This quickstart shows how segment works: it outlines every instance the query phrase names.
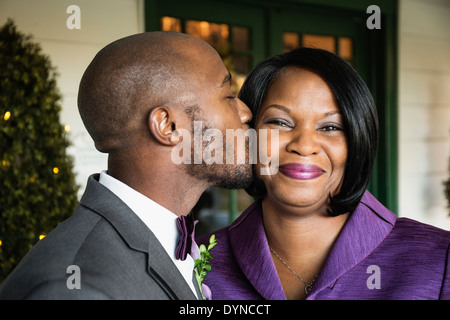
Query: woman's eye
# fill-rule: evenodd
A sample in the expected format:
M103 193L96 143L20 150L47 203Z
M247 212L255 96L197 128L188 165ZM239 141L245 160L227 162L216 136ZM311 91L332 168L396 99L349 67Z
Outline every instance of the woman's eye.
M323 127L318 130L325 131L342 131L342 128L340 126L334 125L327 125Z
M270 120L266 123L271 124L272 124L282 127L291 127L290 124L285 121L276 119L272 120Z

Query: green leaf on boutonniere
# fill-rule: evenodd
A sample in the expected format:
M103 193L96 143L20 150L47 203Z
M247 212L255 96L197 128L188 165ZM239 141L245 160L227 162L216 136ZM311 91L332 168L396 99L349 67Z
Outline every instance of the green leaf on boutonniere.
M198 284L200 288L204 288L206 285L202 284L204 279L209 271L211 271L211 265L209 265L209 261L213 259L210 250L214 248L217 244L217 242L214 235L212 235L209 240L209 244L208 247L202 244L199 247L200 255L200 259L195 260L194 265L194 271ZM205 300L210 298L210 291L208 287L209 297L205 297L203 290L202 290L202 298Z

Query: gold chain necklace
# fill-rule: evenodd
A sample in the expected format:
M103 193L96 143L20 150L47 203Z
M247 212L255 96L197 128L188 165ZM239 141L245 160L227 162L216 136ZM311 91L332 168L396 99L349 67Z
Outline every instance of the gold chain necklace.
M282 258L269 246L270 251L289 269L298 279L304 283L305 287L304 291L307 296L311 291L312 289L312 286L318 276L317 274L314 279L309 284L298 275Z

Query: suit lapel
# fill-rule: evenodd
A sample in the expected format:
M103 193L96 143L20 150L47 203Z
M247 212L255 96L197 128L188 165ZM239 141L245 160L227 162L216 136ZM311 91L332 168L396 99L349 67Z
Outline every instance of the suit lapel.
M234 223L230 226L229 231L230 241L233 252L241 269L253 286L265 299L272 300L285 300L286 298L277 273L275 266L271 257L265 233L262 217L261 202L254 202L250 207L246 209Z
M187 283L179 271L175 266L173 262L157 239L149 229L149 235L152 241L149 241L148 258L148 272L162 287L166 288L168 294L172 299L191 300L197 299Z
M198 285L198 283L195 276L194 271L192 274L192 281L194 285L194 287L196 291L196 293L198 300L202 300L202 293Z
M372 253L375 248L383 241L393 228L396 220L396 216L382 205L367 191L366 192L357 208L351 215L336 241L313 287L308 299L314 299L318 293L327 287L333 287L338 278L351 269Z
M147 271L151 277L155 280L168 295L172 299L184 299L188 300L196 299L188 285L156 237L151 231L127 205L108 189L98 182L99 175L97 174L89 177L85 193L80 201L80 204L98 213L111 223L117 231L123 238L131 249L149 254L148 255L148 262Z

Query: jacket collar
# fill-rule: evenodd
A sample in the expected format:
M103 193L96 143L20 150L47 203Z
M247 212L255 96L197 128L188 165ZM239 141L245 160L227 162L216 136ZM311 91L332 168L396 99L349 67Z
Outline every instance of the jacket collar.
M338 278L360 262L366 257L382 242L392 229L397 217L377 201L367 190L357 208L350 216L335 243L319 275L314 284L313 289L307 299L313 299L315 295L327 287L332 287ZM270 253L263 224L261 202L255 202L230 226L229 233L232 250L240 267L255 289L266 299L282 300L286 298Z
M98 182L99 174L96 174L89 177L85 192L80 201L80 204L94 211L109 221L121 236L131 249L148 254L148 267L147 271L152 278L161 286L172 299L196 299L191 290L156 237L151 231L126 204L107 188L102 185Z
M314 284L313 289L307 299L314 299L315 295L325 288L334 286L336 280L371 254L376 247L388 236L395 224L396 220L396 216L382 205L373 195L366 191L356 209L351 215L336 241L317 279Z
M229 234L231 246L238 263L243 272L256 290L267 300L282 300L286 299L283 289L279 280L277 272L271 257L262 219L262 210L260 202L254 202L251 206L247 208L229 228Z

